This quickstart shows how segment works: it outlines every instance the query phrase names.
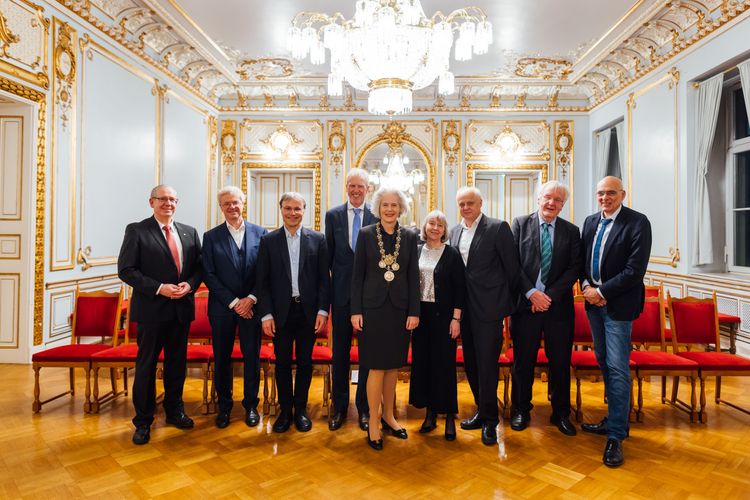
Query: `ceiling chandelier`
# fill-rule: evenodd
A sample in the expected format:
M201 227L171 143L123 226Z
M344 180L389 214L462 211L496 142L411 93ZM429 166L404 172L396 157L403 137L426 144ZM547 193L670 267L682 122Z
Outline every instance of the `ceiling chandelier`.
M458 61L470 60L473 54L485 54L492 39L492 27L483 11L477 7L458 9L446 15L439 11L430 18L426 17L419 0L357 0L354 18L348 21L340 12L332 15L315 12L300 12L295 17L287 35L287 48L295 59L301 60L309 56L312 64L323 64L325 60L325 48L331 52L331 67L328 79L328 95L342 96L344 80L356 89L369 92L368 109L371 114L396 115L412 112L412 92L424 88L438 79L438 90L441 95L454 93L454 77L449 68L449 58L454 39L454 31L459 34L455 42L454 58Z
M414 193L415 187L424 182L425 178L424 174L421 169L415 168L408 172L405 167L410 162L408 156L404 156L403 149L399 146L394 147L390 147L388 153L383 159L383 164L387 166L385 174L378 168L369 171L369 176L370 180L376 187L389 188L394 188L410 195Z

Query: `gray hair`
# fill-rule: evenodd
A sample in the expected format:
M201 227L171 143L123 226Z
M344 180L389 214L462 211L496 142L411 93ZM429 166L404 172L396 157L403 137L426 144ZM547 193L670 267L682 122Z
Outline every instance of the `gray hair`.
M178 194L177 193L175 189L171 186L166 184L159 184L152 189L150 193L150 198L155 198L157 194L160 189L168 189L175 193L176 196Z
M408 212L409 202L406 196L402 191L395 188L379 188L374 194L371 202L372 204L372 213L378 218L380 218L380 206L383 196L390 194L394 194L398 197L400 209L399 216L400 216Z
M245 203L246 199L245 193L238 187L233 185L229 185L221 189L217 194L217 202L221 205L221 198L225 195L231 195L236 196L240 199L243 204Z
M542 196L545 192L550 191L564 191L564 198L563 202L567 202L569 195L569 191L568 186L564 184L557 180L552 180L540 185L537 196L538 198Z
M457 190L456 197L457 201L461 197L467 194L473 194L481 200L483 201L483 197L481 191L477 188L473 186L463 186Z
M430 219L436 219L444 226L444 231L440 241L445 242L448 236L448 224L446 215L442 211L438 210L433 210L426 215L423 221L420 234L423 241L427 241L426 232L426 225Z
M348 185L351 179L356 178L363 180L366 185L369 183L369 175L367 171L363 169L359 168L352 168L348 173L346 177L346 184Z
M280 208L281 208L286 200L292 199L301 202L304 208L306 208L306 203L305 199L301 194L297 192L290 191L282 194L279 204Z

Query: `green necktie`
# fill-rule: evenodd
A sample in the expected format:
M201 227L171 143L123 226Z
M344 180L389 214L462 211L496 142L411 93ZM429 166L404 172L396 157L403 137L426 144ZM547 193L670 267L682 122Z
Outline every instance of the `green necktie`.
M541 282L546 285L549 275L549 271L551 266L552 250L551 236L549 230L550 223L542 223L541 244Z

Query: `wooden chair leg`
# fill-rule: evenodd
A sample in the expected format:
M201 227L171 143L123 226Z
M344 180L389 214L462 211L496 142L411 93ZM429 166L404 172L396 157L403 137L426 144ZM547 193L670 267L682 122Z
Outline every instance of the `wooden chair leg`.
M117 370L113 367L111 368L110 369L110 382L113 398L118 394L117 385Z
M40 371L41 367L35 366L33 367L34 373L34 391L33 389L34 400L32 404L32 413L39 413L41 409L40 392L40 386L39 381Z
M582 402L581 393L581 378L576 375L576 421L581 423L582 419L582 415L581 406Z
M123 370L124 393L124 394L127 398L129 392L128 373L128 367L124 367Z
M716 376L715 396L715 400L716 404L719 404L721 399L721 376Z
M209 366L207 363L202 365L203 382L202 401L202 414L206 415L209 413L209 409L210 403L208 399L208 380Z
M75 396L75 369L71 367L70 369L69 367L69 376L70 392L71 396Z
M270 363L263 364L263 404L262 408L263 414L268 414L270 406L269 401L269 382L270 378L269 375Z
M679 386L679 377L673 377L672 392L671 398L671 402L673 405L676 403L678 394Z
M509 394L510 390L511 379L509 370L505 370L503 378L504 382L504 390L503 399L504 409L503 414L504 418L509 419L510 417L511 407Z
M270 405L269 409L269 413L273 416L277 414L278 406L276 401L277 395L276 383L275 374L275 369L273 368L269 371L271 371L271 391L269 405Z
M95 414L99 412L100 403L99 398L99 366L95 366L93 369L93 376L94 380L93 385L93 400L92 405L91 412Z
M690 419L691 423L695 422L696 404L696 382L694 376L690 376L691 388L691 406Z
M707 423L707 418L705 410L706 405L705 386L705 379L701 374L700 379L700 402L699 421L704 424Z
M84 369L86 378L85 383L85 392L84 413L91 413L92 406L91 399L91 367L90 365Z
M667 377L662 375L661 380L661 401L663 405L666 401L666 381Z
M643 400L642 387L643 377L637 376L638 388L638 404L636 412L636 422L643 422L643 412L642 414Z

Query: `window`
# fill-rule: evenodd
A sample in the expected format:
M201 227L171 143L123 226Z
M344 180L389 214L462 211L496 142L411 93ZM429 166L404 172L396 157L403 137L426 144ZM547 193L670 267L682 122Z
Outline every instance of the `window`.
M728 121L727 180L727 263L730 271L750 272L750 127L742 89L740 85L732 85L728 104L730 108L727 114Z

